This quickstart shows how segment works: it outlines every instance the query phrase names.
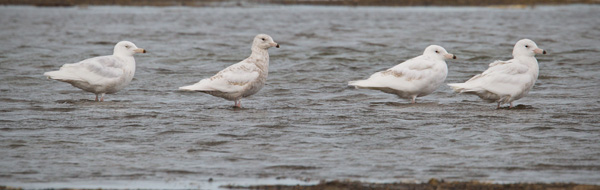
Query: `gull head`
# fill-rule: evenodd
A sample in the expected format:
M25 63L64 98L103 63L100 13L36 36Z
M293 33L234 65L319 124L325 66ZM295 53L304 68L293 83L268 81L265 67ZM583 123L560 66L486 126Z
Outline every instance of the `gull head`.
M529 39L522 39L517 42L514 47L513 51L513 55L514 57L521 56L528 56L532 57L536 54L546 54L546 51L542 49L538 48L538 47L535 42Z
M253 43L253 47L257 47L261 49L265 49L265 50L271 47L274 47L279 48L279 44L276 43L269 35L263 34L258 34L254 39Z
M114 55L128 56L132 56L136 53L146 53L146 50L141 48L138 48L134 43L127 41L120 41L122 42L117 43L114 48Z
M447 52L443 47L436 45L429 45L425 50L423 54L431 57L441 59L439 60L452 59L456 59L456 56Z

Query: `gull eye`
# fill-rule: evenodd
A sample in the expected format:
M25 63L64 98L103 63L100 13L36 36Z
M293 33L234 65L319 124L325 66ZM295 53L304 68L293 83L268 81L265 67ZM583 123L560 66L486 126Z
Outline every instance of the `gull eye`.
M529 48L529 45L525 45L526 48Z
M264 40L265 42L265 38L261 38L263 42Z
M439 53L439 51L437 50L434 52Z
M125 45L125 46L128 50L130 47L129 45Z

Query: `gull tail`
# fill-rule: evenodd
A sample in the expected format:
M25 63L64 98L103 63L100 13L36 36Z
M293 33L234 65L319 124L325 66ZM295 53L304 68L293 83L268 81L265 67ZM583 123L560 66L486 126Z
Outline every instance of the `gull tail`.
M197 91L198 87L194 85L189 85L187 86L179 87L179 90L184 91Z
M477 88L467 83L451 83L446 85L452 88L454 92L461 93L478 92L484 89Z
M349 81L348 84L350 86L354 86L356 89L365 88L373 87L374 85L375 84L371 84L371 82L367 80L358 80L356 81Z
M62 81L72 81L81 80L81 78L69 72L67 72L63 70L58 70L60 71L55 71L45 72L44 75L45 76L49 79L52 79Z
M204 80L201 81L192 85L185 86L181 87L179 87L179 90L184 91L211 91L212 89L208 87L207 86L204 81Z

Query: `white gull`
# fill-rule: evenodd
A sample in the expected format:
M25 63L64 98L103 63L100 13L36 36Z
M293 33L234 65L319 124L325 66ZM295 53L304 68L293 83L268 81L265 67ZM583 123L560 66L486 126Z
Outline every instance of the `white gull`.
M447 52L443 47L436 45L430 45L425 50L423 54L399 64L387 70L375 73L365 80L351 81L347 84L359 88L378 90L387 93L394 94L401 98L410 99L412 103L416 103L416 98L428 95L434 91L443 83L446 78L448 70L445 59L456 59L456 56Z
M145 53L146 50L139 48L131 42L127 41L121 41L115 45L113 55L102 56L86 59L77 63L65 64L57 71L52 71L43 73L48 78L68 83L85 91L94 93L96 97L95 101L104 101L104 94L112 94L126 87L131 81L134 75L136 65L133 55L136 53Z
M506 61L496 61L490 64L488 69L482 73L475 76L463 83L457 83L447 84L456 92L461 93L474 94L489 102L497 102L497 109L501 104L510 103L509 109L513 107L512 102L525 96L532 88L538 77L539 71L538 62L534 54L547 54L544 50L539 48L533 40L523 39L517 42L513 49L513 59Z

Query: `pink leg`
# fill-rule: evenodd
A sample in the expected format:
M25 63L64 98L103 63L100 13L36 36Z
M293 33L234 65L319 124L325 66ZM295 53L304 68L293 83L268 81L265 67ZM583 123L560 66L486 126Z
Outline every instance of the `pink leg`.
M233 107L241 108L241 100L235 100L235 106Z
M500 102L498 102L497 107L497 109L500 109Z
M510 104L509 108L513 108L513 103L511 101Z
M96 94L95 102L96 100L96 102L99 101L98 96L98 94Z
M101 95L100 102L103 102L104 100L104 98L103 98L105 94L103 92Z
M413 96L412 98L412 102L410 103L415 104L416 102L416 96Z

